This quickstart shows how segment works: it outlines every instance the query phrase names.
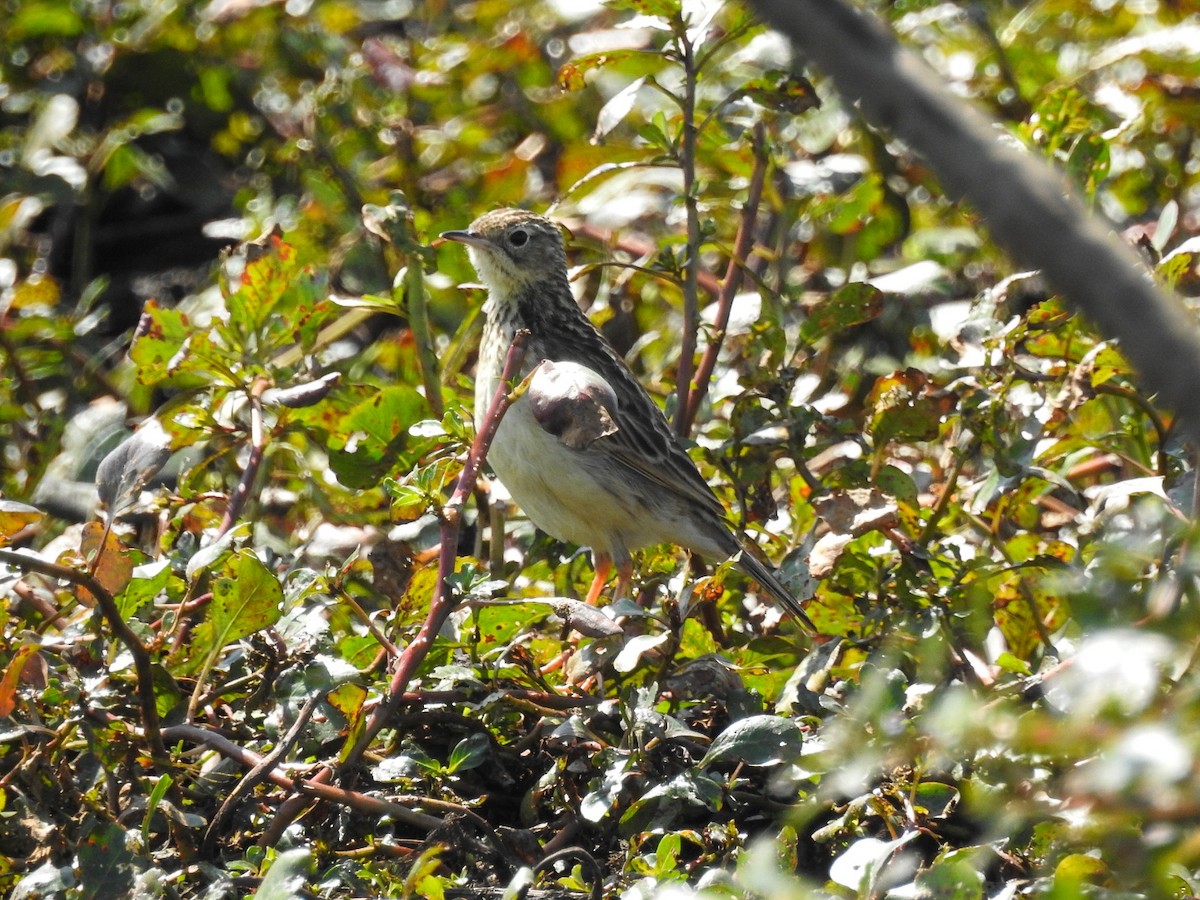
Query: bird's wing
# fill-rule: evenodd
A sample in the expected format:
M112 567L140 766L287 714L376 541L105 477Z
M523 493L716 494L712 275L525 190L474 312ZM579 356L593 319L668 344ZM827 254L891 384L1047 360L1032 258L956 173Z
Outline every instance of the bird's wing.
M727 513L671 430L662 411L638 381L621 356L612 349L588 321L589 333L575 333L572 342L573 360L594 370L609 383L617 397L617 407L614 419L617 429L615 433L601 438L589 447L589 452L603 452L640 475L723 519Z

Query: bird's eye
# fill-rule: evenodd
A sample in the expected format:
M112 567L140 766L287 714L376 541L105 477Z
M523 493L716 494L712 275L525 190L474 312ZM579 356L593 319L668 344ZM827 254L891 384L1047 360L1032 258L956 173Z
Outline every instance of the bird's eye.
M522 247L529 242L529 235L524 229L516 229L508 235L508 240L511 245L518 248Z

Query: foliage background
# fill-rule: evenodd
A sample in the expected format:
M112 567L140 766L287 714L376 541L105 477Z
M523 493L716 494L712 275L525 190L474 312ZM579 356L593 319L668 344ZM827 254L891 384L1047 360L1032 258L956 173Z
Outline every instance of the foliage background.
M563 893L599 883L610 896L1193 896L1200 880L1193 457L1112 344L1004 258L970 210L941 196L935 173L848 108L743 7L646 0L607 3L83 3L11 2L0 19L0 358L0 534L44 563L95 572L93 589L35 572L39 563L4 552L0 884L17 896L436 895L532 882ZM351 755L435 592L440 510L465 457L479 294L461 248L429 246L436 234L506 204L551 211L570 226L580 300L675 417L724 308L731 318L690 432L700 469L808 605L821 636L808 640L724 567L696 578L669 547L643 554L628 634L586 633L580 611L544 598L580 596L591 574L586 556L537 534L514 512L501 542L495 506L469 507L453 582L461 610L433 645L397 714L319 803L291 781ZM868 4L958 92L985 106L1006 138L1054 161L1185 299L1196 292L1198 21L1189 3L982 2L967 6L917 1ZM107 487L125 522L110 536L96 522L95 468L132 422L156 412L177 455L160 480ZM271 778L253 776L243 751L279 755ZM108 592L127 635L95 601ZM277 233L216 259L222 246Z

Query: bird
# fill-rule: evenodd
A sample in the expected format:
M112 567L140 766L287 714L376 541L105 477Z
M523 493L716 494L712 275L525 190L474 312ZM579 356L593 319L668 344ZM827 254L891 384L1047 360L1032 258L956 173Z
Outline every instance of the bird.
M464 244L475 271L488 292L482 309L484 324L475 378L475 426L482 429L490 401L497 390L508 351L518 330L529 331L521 376L526 376L544 360L574 365L585 383L594 377L611 388L613 401L604 404L615 428L603 435L571 447L539 422L529 397L519 397L505 412L487 454L487 463L533 524L557 539L591 548L595 575L587 595L588 603L597 603L615 565L618 573L616 596L623 596L632 581L632 553L648 546L671 543L709 558L731 558L806 628L816 631L801 605L770 568L744 548L731 529L724 508L671 429L663 413L619 354L579 307L570 288L562 229L553 220L528 210L505 208L482 214L464 230L445 231L440 238Z

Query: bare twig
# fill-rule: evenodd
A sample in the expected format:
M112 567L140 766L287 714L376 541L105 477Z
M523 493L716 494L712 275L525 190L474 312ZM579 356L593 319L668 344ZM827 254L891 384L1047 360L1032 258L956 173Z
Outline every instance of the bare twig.
M31 571L85 588L94 598L104 620L110 630L128 651L133 659L143 724L155 765L163 772L169 771L171 764L163 740L154 691L151 658L146 648L121 616L112 595L92 574L41 559L35 556L0 548L0 562L25 571Z
M241 477L230 497L217 534L218 538L226 533L237 521L249 497L263 460L265 451L265 436L261 396L268 386L267 382L260 378L255 381L247 392L250 410L251 441L249 454Z
M378 797L340 788L316 780L292 777L276 768L266 768L266 780L285 788L293 789L306 796L332 801L369 815L394 817L397 821L417 827L430 829L442 824L440 819ZM186 724L166 727L162 735L172 743L181 741L208 746L222 755L252 768L261 766L264 758L218 733L199 726Z
M590 878L589 900L600 900L604 886L604 874L603 870L594 857L583 848L578 846L569 846L547 854L534 868L538 873L552 868L562 861L578 861L587 871L586 876Z
M297 714L296 719L285 735L265 757L247 773L228 795L212 819L206 831L202 847L208 853L214 848L224 822L232 813L239 802L259 784L265 780L295 743L305 728L320 697L314 694L306 701Z
M764 125L760 122L755 125L753 140L755 163L745 204L742 209L738 230L726 273L718 294L716 315L709 342L688 392L683 415L683 433L689 433L694 424L700 407L707 395L711 379L726 333L734 299L741 285L743 272L754 243L754 234L769 161L766 145Z
M487 453L503 415L510 403L510 384L520 370L529 333L521 329L517 334L508 352L502 374L482 427L476 436L454 490L441 515L441 546L437 584L427 617L417 634L401 655L390 684L387 697L373 712L357 742L345 760L345 766L353 765L370 742L402 703L405 690L412 675L428 653L436 636L454 608L453 596L449 584L449 577L453 574L462 512L472 492Z
M634 234L617 235L613 231L596 227L582 220L568 220L566 223L573 235L602 243L614 250L629 254L636 258L648 257L656 252L657 246L653 241ZM588 271L603 267L613 267L636 271L678 286L678 279L664 271L619 261L603 261L586 265L581 271ZM720 284L715 275L701 269L698 273L698 287L713 297L719 294Z
M682 136L679 162L682 170L687 224L687 256L683 294L683 329L677 375L677 407L674 419L675 433L684 438L690 429L687 411L693 373L699 323L698 296L698 280L701 240L698 201L696 194L696 144L697 132L695 120L697 73L695 62L694 46L686 34L680 34L679 39L684 76L684 96L682 106Z

